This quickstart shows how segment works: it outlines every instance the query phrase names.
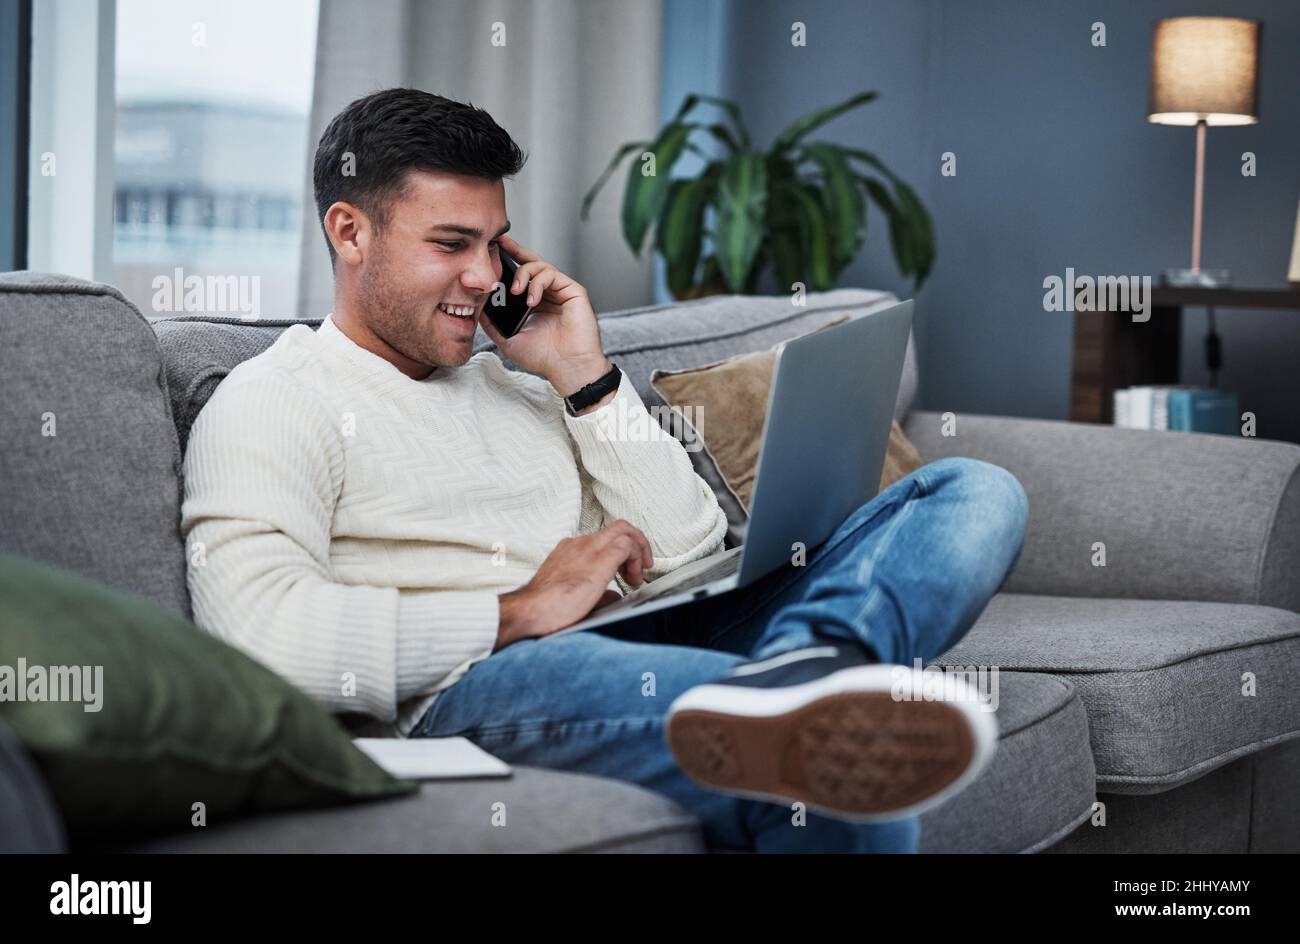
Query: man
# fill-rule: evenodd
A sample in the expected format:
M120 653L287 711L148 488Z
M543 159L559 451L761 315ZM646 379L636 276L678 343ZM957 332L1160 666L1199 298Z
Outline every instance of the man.
M466 736L508 762L581 771L628 780L668 795L700 819L711 846L769 850L915 850L918 813L966 784L986 760L996 741L992 718L970 705L899 698L890 681L915 682L912 660L936 657L961 638L1009 571L1020 551L1026 514L1024 493L1008 472L974 460L946 460L925 466L856 511L800 566L787 566L749 587L603 628L546 639L618 593L722 549L726 518L678 441L604 436L602 424L616 409L641 418L646 410L627 376L592 403L565 400L612 371L586 290L509 235L502 181L522 168L522 151L484 111L417 90L391 89L352 102L324 131L314 159L315 197L335 275L335 308L317 331L291 326L267 351L233 369L197 418L186 455L182 531L205 551L188 572L196 622L270 666L335 713L367 716L408 737ZM521 263L510 291L526 294L537 310L523 332L504 340L484 315L484 303L499 285L502 251ZM471 353L476 324L524 371L506 370L495 352Z

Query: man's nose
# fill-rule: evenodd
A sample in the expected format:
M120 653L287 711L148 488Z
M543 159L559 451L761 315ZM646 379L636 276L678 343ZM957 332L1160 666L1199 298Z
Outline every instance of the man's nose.
M484 249L481 253L476 253L472 262L462 273L462 285L468 289L484 295L491 290L499 278L499 270L495 261L492 257L490 250Z

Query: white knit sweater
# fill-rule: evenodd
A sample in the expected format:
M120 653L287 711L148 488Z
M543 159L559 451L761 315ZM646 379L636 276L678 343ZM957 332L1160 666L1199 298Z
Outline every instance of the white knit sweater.
M527 583L559 540L593 531L621 517L644 531L655 553L649 580L722 548L727 519L680 443L668 437L635 437L636 421L654 423L626 373L613 401L583 416L570 417L559 394L541 377L506 369L496 354L482 351L459 368L439 368L419 382L353 342L327 317L318 331L292 325L266 352L241 364L220 384L194 424L185 458L182 520L195 622L278 672L332 712L362 714L384 723L365 732L406 735L442 691L493 650L499 623L499 595Z

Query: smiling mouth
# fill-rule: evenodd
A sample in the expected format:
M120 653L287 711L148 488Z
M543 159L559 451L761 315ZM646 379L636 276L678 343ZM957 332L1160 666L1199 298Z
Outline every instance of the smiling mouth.
M437 306L437 310L459 320L468 322L472 322L477 311L477 306L449 306L440 302Z

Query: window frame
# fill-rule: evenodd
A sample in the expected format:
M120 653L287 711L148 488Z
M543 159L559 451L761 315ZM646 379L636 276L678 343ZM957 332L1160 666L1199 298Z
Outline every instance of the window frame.
M89 4L72 0L45 0L32 6L30 74L27 218L27 261L31 269L103 282L112 282L112 217L114 164L116 0L95 0ZM53 155L53 174L46 174L46 154Z
M28 152L30 133L31 19L33 0L0 0L0 63L3 69L0 80L0 139L10 143L0 154L0 194L5 198L0 202L10 208L0 225L0 271L27 269L28 183Z

